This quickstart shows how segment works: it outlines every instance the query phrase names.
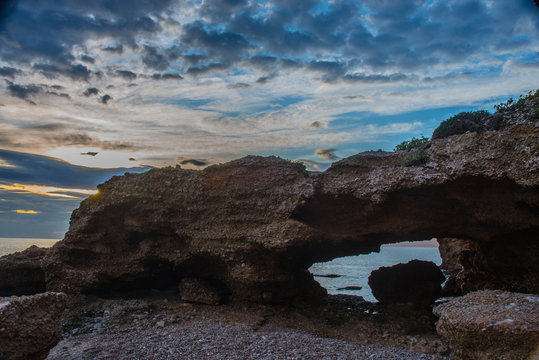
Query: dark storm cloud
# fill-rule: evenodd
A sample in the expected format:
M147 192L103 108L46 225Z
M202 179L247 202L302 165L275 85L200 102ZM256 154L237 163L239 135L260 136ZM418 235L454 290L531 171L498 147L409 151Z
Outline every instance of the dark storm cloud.
M123 78L123 79L131 81L136 79L137 78L137 74L127 70L117 70L116 72L115 70L115 75Z
M14 79L15 75L23 74L22 73L22 71L15 68L9 67L1 67L0 70L0 76L8 77L12 79Z
M468 59L493 52L529 51L539 31L539 10L530 0L498 1L461 0L457 1L428 0L368 0L360 2L349 0L323 2L319 0L251 2L246 0L205 0L193 15L194 21L180 24L171 15L170 6L187 6L172 0L161 1L129 0L108 1L64 0L21 0L18 7L5 17L0 36L0 57L6 65L37 64L35 69L47 77L66 76L74 80L89 80L90 70L77 63L71 51L76 45L83 48L87 39L106 39L106 45L101 44L103 51L119 55L132 48L146 68L161 72L171 73L170 64L181 58L182 71L195 76L228 68L251 66L266 75L303 68L313 72L316 78L326 82L382 82L403 81L415 71L421 71L432 66L459 64ZM161 23L182 28L181 38L160 47L148 40L162 30ZM76 55L80 62L96 65L98 61L89 55Z
M256 80L256 83L261 84L265 84L269 81L277 76L277 74L275 73L271 74L269 74L261 77Z
M46 77L50 79L54 79L60 75L68 77L72 79L72 80L87 81L89 80L91 73L89 69L85 66L80 64L60 65L44 64L34 64L33 69L37 70Z
M212 71L217 71L224 70L228 68L229 68L230 64L226 63L222 63L221 62L217 63L212 63L205 65L193 67L188 68L187 72L189 75L196 76Z
M118 44L136 45L135 36L143 34L152 34L162 29L154 19L160 18L163 11L168 8L172 1L145 1L141 0L131 1L124 0L114 1L88 1L76 0L70 1L62 0L53 2L49 1L22 0L11 14L4 19L2 31L0 38L0 55L4 60L22 63L30 63L37 59L44 59L53 64L70 64L74 58L71 52L73 45L83 45L84 41L90 38L106 38L118 41Z
M106 94L102 96L99 101L103 104L107 105L110 100L112 100L112 97L110 95Z
M19 98L24 100L32 104L36 104L33 100L36 96L43 91L42 87L34 84L24 85L19 85L12 82L6 80L8 93L13 97Z
M84 96L88 97L93 95L97 95L99 93L99 89L92 87L91 88L87 88L83 93Z
M190 54L188 55L183 55L182 58L187 65L196 65L207 58L207 56L206 55L194 54Z
M13 97L19 98L24 100L31 104L35 105L35 100L37 100L38 95L42 94L55 96L69 99L70 95L66 93L60 93L54 90L62 90L64 87L57 85L50 86L45 84L35 84L19 85L12 82L6 80L8 93Z
M81 61L88 63L94 64L95 62L95 58L92 57L87 55L82 55L80 58Z
M158 48L149 46L144 46L142 53L142 61L145 65L148 68L156 70L166 70L169 66L169 62L166 55L159 50Z
M152 79L157 80L182 80L183 78L182 76L178 74L169 73L159 74L157 73L152 75Z
M85 153L80 153L80 155L90 156L94 157L100 153L98 152L87 152Z
M54 133L50 133L42 136L50 143L60 146L78 146L97 147L106 150L137 150L139 147L131 143L114 141L104 141L84 133L62 133L58 134Z
M196 22L189 24L183 26L183 33L181 39L182 43L186 45L191 46L198 49L202 49L212 56L223 59L239 59L248 48L252 47L243 35L229 31L225 31L207 30L202 21L196 21Z

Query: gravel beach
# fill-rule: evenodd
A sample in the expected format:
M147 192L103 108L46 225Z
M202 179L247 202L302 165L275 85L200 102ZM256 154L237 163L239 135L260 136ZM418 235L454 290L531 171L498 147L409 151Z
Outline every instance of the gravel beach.
M302 309L264 305L231 304L218 306L185 303L180 301L161 299L135 299L129 300L89 298L70 298L62 320L64 330L62 339L50 352L47 359L272 359L447 359L443 354L446 350L436 334L425 328L420 329L405 318L398 319L391 315L383 315L374 311L375 305L367 302L351 301L352 297L333 297L331 304Z

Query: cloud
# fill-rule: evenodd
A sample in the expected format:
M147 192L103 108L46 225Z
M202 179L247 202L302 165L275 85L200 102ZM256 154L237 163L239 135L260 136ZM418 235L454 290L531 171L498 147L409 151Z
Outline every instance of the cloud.
M80 60L87 63L94 64L95 62L95 58L87 55L82 55L80 58Z
M142 61L146 67L151 69L158 70L166 70L170 65L166 55L160 51L157 47L145 46L142 52Z
M102 50L110 53L114 53L119 55L123 54L124 50L124 48L122 44L115 44L117 45L108 46L103 48Z
M323 171L327 169L331 164L331 163L322 162L318 162L310 160L304 159L297 159L294 161L303 163L307 169L307 170L312 171Z
M319 129L327 126L328 125L320 121L315 121L311 123L307 126L311 129Z
M91 88L87 88L83 93L84 96L87 97L94 95L97 95L99 93L99 89L92 87Z
M16 97L24 100L31 104L35 104L36 103L31 99L35 99L36 95L42 92L43 89L39 86L33 84L25 85L18 85L6 80L8 93L13 97Z
M106 94L104 95L100 98L100 102L103 104L107 105L109 101L113 99L110 95Z
M79 64L62 65L42 64L34 64L33 69L38 71L46 77L50 79L54 79L60 76L66 76L72 80L79 81L88 81L91 75L90 70L86 66Z
M86 189L64 188L48 186L40 185L26 185L15 183L14 184L8 185L0 184L0 191L7 191L21 194L22 193L27 193L39 195L52 197L69 198L76 198L81 196L70 195L73 194L90 195L98 193L96 189Z
M19 214L38 214L39 212L32 210L12 210L12 212Z
M136 79L137 78L137 74L128 70L117 70L116 72L115 70L115 75L123 78L123 79L131 81Z
M339 157L335 155L335 152L338 150L336 149L331 148L329 149L318 149L315 151L315 155L323 159L330 160L337 160Z
M179 74L167 73L159 74L157 73L152 75L152 79L155 80L183 80L183 77L180 75Z
M9 78L14 79L16 74L17 75L22 74L22 71L18 69L11 67L0 67L0 76L9 77Z
M231 89L244 89L249 88L252 86L246 83L240 82L239 83L231 84L230 83L227 87Z
M178 159L181 166L182 165L191 165L197 167L203 167L209 165L209 162L206 160L188 159L181 159L183 160Z
M99 152L85 152L87 153L82 153L79 155L86 155L94 157L99 154L97 153Z

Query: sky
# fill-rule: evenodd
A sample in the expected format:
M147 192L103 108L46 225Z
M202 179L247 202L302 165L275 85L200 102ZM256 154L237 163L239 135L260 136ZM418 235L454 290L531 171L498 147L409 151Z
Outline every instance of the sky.
M539 9L532 0L368 0L364 1L330 0L261 1L241 0L19 0L0 1L0 161L0 237L56 237L66 231L70 213L95 185L113 174L171 165L194 169L248 155L275 155L292 160L301 160L312 170L325 170L333 161L367 150L392 150L396 144L413 136L430 136L439 122L459 112L483 109L493 111L493 105L537 88L539 76ZM46 185L72 197L49 196L19 187ZM53 178L45 165L70 175ZM44 166L28 166L36 162Z

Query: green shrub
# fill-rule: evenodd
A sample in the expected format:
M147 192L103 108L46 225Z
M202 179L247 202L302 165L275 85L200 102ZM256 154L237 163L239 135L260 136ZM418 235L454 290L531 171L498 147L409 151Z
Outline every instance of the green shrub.
M423 136L419 138L412 137L412 139L408 141L404 141L401 143L395 146L394 151L409 151L412 149L417 148L427 143L428 143L429 139Z
M468 132L475 132L481 130L485 127L485 121L490 115L489 111L483 110L468 112L462 112L443 121L440 124L433 132L432 139L437 139Z
M403 165L406 167L415 166L419 166L424 164L427 163L430 158L430 156L425 150L421 149L420 149L415 157L406 161Z

